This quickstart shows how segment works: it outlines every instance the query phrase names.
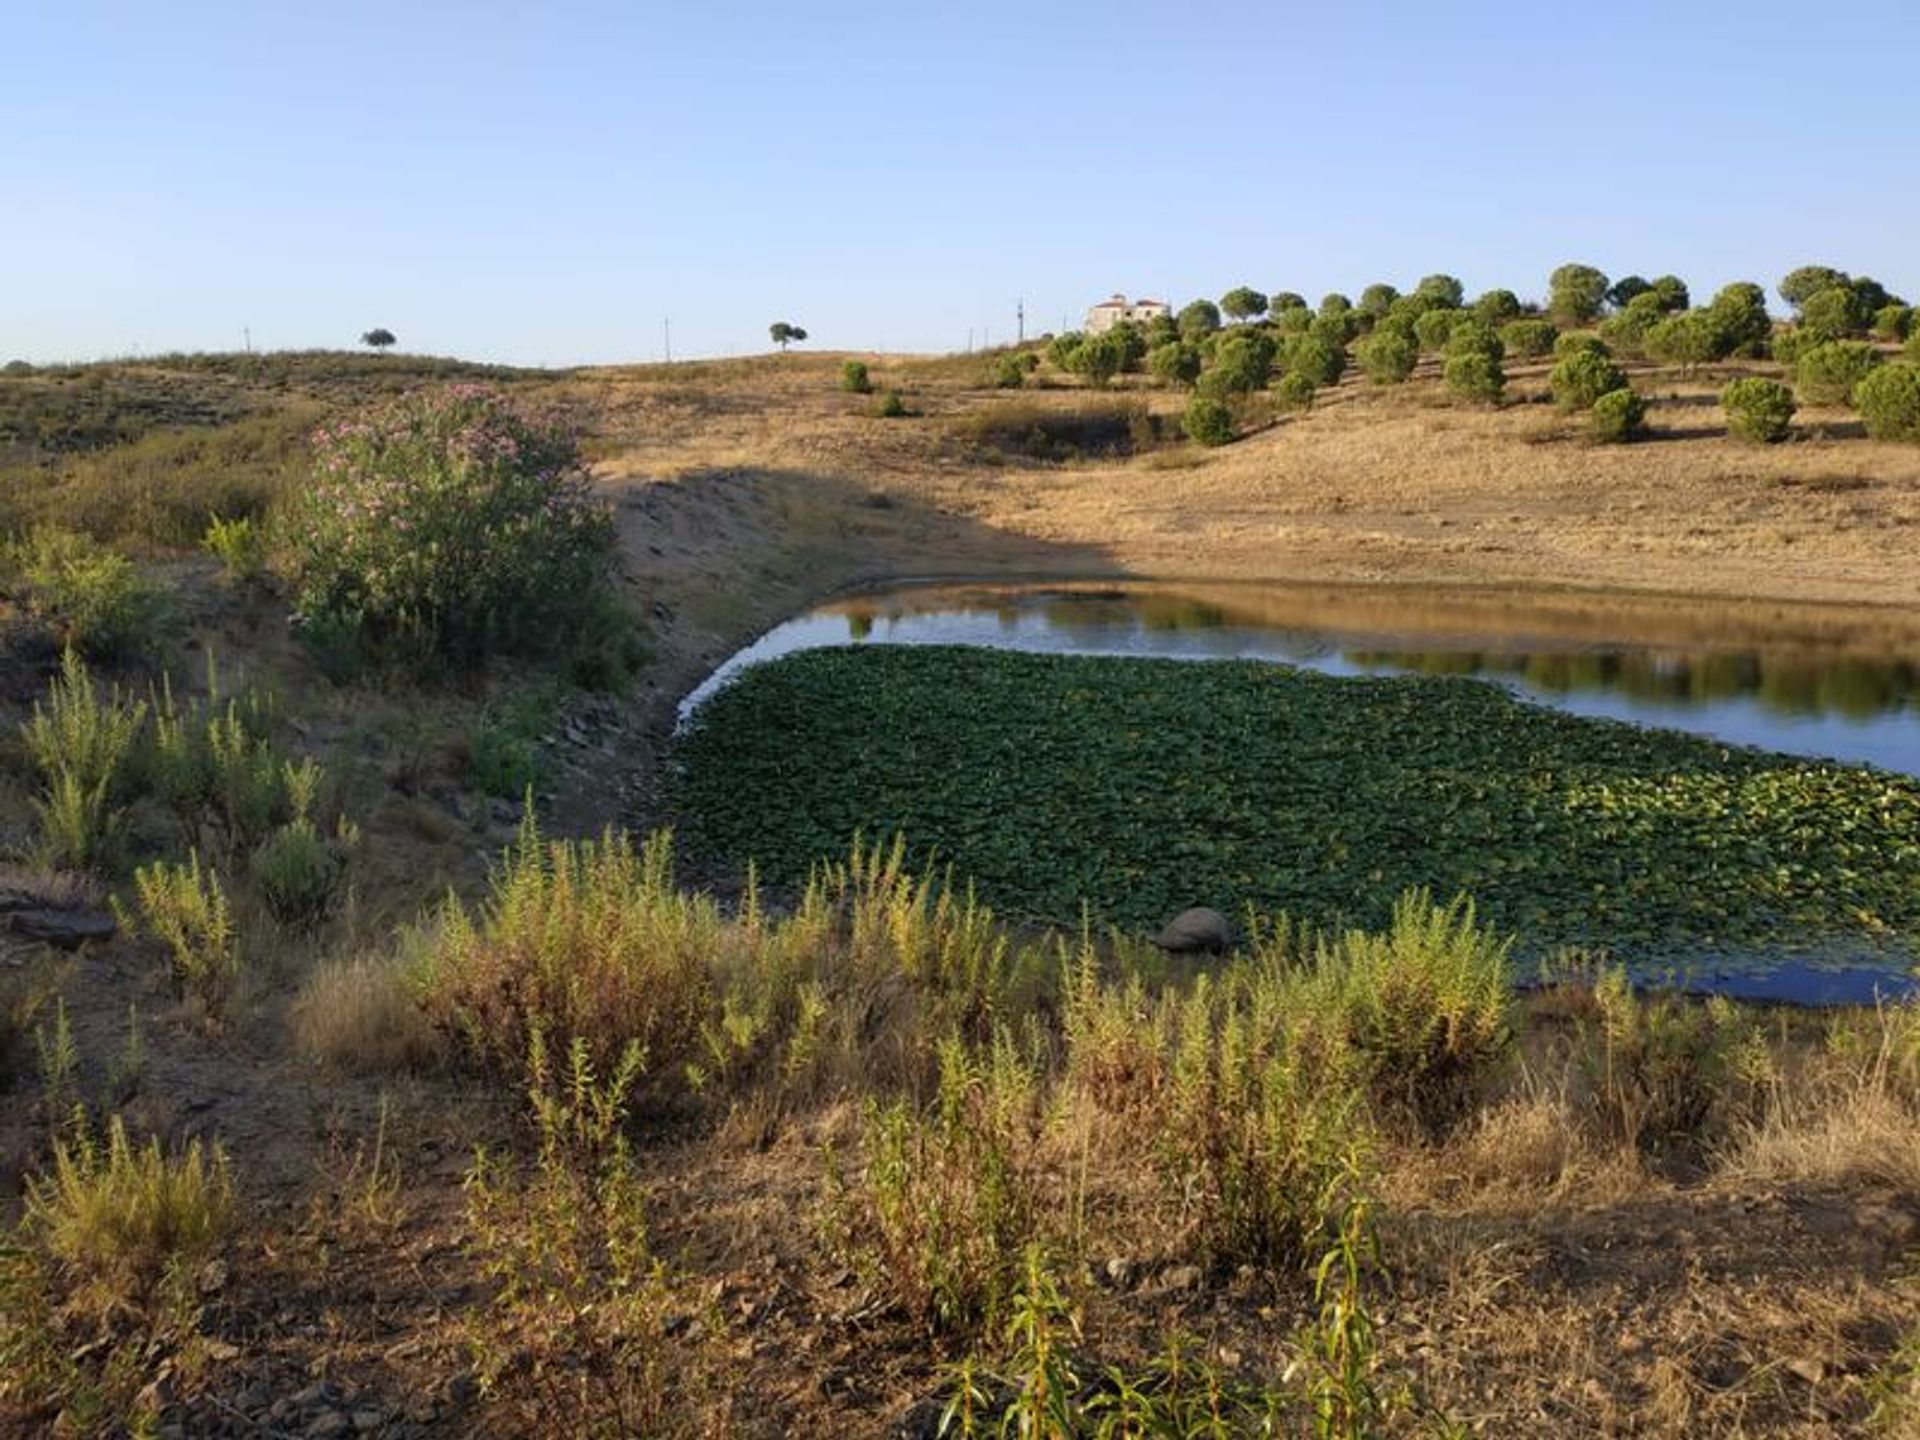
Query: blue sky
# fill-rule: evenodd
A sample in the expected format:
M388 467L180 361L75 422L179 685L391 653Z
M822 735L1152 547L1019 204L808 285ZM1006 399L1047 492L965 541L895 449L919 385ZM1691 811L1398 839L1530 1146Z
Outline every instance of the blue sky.
M1732 278L1773 283L1796 263L1827 262L1920 297L1920 124L1912 116L1920 6L1905 0L1820 12L1802 3L1152 4L650 4L104 4L78 0L10 0L0 35L0 167L10 198L0 228L0 357L41 361L180 349L340 346L383 324L409 349L529 364L658 359L669 316L675 357L765 350L769 321L788 318L826 349L946 350L1011 337L1018 298L1035 334L1116 289L1181 301L1241 284L1319 294L1440 271L1538 296L1553 265L1577 258L1616 274L1679 272L1701 298Z

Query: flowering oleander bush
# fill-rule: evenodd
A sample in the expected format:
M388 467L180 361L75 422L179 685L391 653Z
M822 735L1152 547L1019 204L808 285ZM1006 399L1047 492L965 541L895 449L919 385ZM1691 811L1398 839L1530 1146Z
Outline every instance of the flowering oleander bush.
M297 615L318 633L336 635L346 626L375 647L387 644L459 658L551 640L604 596L613 558L612 519L590 494L587 470L570 429L551 416L530 412L482 386L458 385L411 393L323 427L314 435L315 475L289 532Z

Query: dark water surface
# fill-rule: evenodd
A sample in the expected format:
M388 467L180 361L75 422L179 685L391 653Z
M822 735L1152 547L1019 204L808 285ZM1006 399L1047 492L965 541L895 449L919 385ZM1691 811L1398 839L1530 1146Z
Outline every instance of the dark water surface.
M1047 653L1102 654L1190 659L1270 659L1333 675L1410 674L1473 676L1501 683L1522 698L1571 713L1681 730L1732 743L1920 775L1920 618L1874 611L1567 595L1538 597L1380 587L1152 586L913 586L825 605L779 626L731 658L682 704L683 716L744 667L796 651L840 644L964 644Z
M827 604L780 625L728 660L682 703L681 718L747 666L799 651L833 645L962 644L1036 652L1190 659L1266 659L1334 675L1417 674L1475 677L1503 685L1525 700L1579 715L1680 730L1736 744L1920 775L1920 615L1897 610L1660 598L1353 585L1093 584L909 585ZM1861 953L1720 969L1709 959L1673 979L1692 988L1806 1003L1843 1003L1908 992L1915 986L1902 959Z

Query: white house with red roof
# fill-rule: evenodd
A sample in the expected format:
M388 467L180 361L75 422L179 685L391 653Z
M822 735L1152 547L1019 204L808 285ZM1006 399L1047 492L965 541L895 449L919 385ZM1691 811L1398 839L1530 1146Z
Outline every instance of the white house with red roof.
M1172 316L1169 303L1156 299L1142 298L1130 302L1124 294L1116 293L1108 299L1089 308L1084 325L1087 334L1100 334L1123 322L1144 324L1157 317Z

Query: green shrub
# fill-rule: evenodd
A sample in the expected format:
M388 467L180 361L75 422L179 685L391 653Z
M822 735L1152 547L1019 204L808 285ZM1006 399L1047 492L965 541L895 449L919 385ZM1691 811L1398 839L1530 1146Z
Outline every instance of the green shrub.
M51 1171L29 1181L26 1199L29 1222L51 1252L74 1271L108 1285L117 1295L134 1296L152 1288L173 1268L191 1274L229 1232L235 1204L226 1158L217 1147L209 1154L196 1139L174 1157L164 1155L156 1139L137 1151L127 1137L123 1121L116 1115L109 1123L104 1146L86 1130L55 1139Z
M1834 285L1823 288L1805 300L1800 310L1800 324L1809 332L1830 340L1856 336L1865 334L1872 323L1873 313L1857 290L1850 285Z
M1182 418L1182 426L1186 434L1197 443L1208 447L1224 445L1234 438L1234 420L1231 410L1223 401L1198 394L1188 404Z
M1293 342L1287 357L1288 372L1303 374L1317 386L1326 387L1336 384L1345 370L1347 357L1344 348L1321 334L1310 332Z
M1239 286L1229 291L1221 298L1220 308L1228 318L1238 321L1247 321L1263 315L1267 312L1269 301L1266 295L1249 287Z
M1920 441L1920 366L1901 363L1878 367L1859 382L1854 391L1854 402L1862 416L1868 433L1876 439L1913 442Z
M1721 996L1704 1001L1667 991L1638 996L1623 969L1608 966L1596 977L1591 991L1597 1020L1582 1059L1589 1072L1598 1119L1608 1138L1651 1154L1696 1153L1720 1110L1746 1079L1742 1072L1753 1065L1755 1032L1736 1006Z
M1023 387L1028 370L1020 355L1004 354L996 360L990 377L993 387L1003 389L1016 389Z
M612 578L612 518L591 493L591 478L571 430L555 417L525 411L499 395L471 385L410 394L326 426L314 438L316 474L289 528L296 610L303 621L352 622L374 642L446 657L473 657L492 650L546 645L598 602Z
M1104 386L1127 365L1130 346L1117 327L1098 335L1086 337L1067 356L1067 370L1085 378L1097 386Z
M138 869L134 875L140 923L168 949L170 981L177 996L192 991L213 1013L221 1011L241 967L238 939L225 889L216 872L202 867L198 851L192 851L185 866L162 861Z
M1163 1180L1180 1201L1201 1254L1218 1274L1244 1264L1280 1271L1296 1270L1321 1251L1334 1226L1365 1130L1341 1058L1297 1043L1291 1020L1309 1001L1305 984L1275 965L1201 976L1177 1008L1166 1095L1156 1117Z
M218 559L231 577L244 583L256 583L267 577L269 561L264 528L249 516L226 520L216 516L210 523L202 543L204 548Z
M1691 302L1689 287L1683 280L1672 274L1659 276L1651 283L1650 292L1656 297L1661 309L1667 313L1676 313L1690 308Z
M1177 313L1176 322L1181 338L1192 342L1219 329L1221 325L1221 311L1211 301L1200 299L1189 303Z
M1633 439L1643 433L1646 408L1644 401L1630 389L1623 388L1603 394L1594 403L1590 418L1590 432L1595 440L1604 443L1618 443Z
M1423 353L1438 353L1443 349L1454 326L1467 317L1467 312L1456 309L1436 308L1422 313L1414 322L1414 332Z
M1362 313L1371 317L1377 322L1388 314L1396 300L1400 298L1399 293L1393 285L1377 281L1363 289L1356 308Z
M1770 341L1771 357L1791 372L1796 366L1800 357L1809 350L1825 342L1820 336L1813 334L1798 326L1789 326L1775 332Z
M1203 393L1217 400L1232 395L1247 394L1265 387L1271 374L1275 350L1273 339L1263 332L1242 330L1225 335L1215 347L1212 365L1202 374L1200 382Z
M1611 356L1611 349L1593 332L1562 332L1555 335L1552 352L1556 360L1565 359L1577 354L1588 353Z
M863 361L849 360L844 362L841 371L840 388L845 392L864 395L870 393L872 387L867 365Z
M557 1046L582 1041L596 1070L606 1074L632 1043L644 1048L652 1073L675 1080L680 1062L693 1058L710 1001L709 959L721 951L724 926L713 901L683 895L673 887L671 837L655 834L638 852L624 835L607 834L599 841L543 841L530 818L489 885L488 899L476 913L458 901L449 901L422 956L422 993L430 1016L481 1062L509 1076L520 1073L532 1032L543 1029Z
M1486 402L1497 402L1503 393L1505 378L1500 358L1491 352L1478 349L1471 349L1458 353L1448 354L1443 373L1447 388L1455 394L1467 399Z
M1419 357L1419 344L1405 329L1391 325L1382 325L1357 348L1362 369L1374 383L1383 385L1404 383L1414 371Z
M1472 1109L1510 1053L1513 1044L1511 941L1478 924L1472 904L1463 897L1442 908L1423 890L1401 895L1385 933L1354 931L1320 947L1315 963L1315 983L1321 1007L1338 1015L1341 1045L1359 1061L1359 1074L1384 1114L1412 1120L1428 1137L1442 1137Z
M1058 369L1065 370L1069 369L1069 361L1073 352L1085 338L1083 332L1075 331L1067 331L1053 337L1046 345L1045 354L1047 361Z
M902 418L908 416L909 411L899 390L888 389L881 396L874 406L874 414L880 418Z
M1772 334L1772 321L1765 306L1765 294L1761 287L1751 282L1732 282L1718 291L1708 309L1712 314L1726 355L1737 354L1760 355Z
M1275 399L1284 410L1303 411L1311 408L1317 389L1313 381L1304 374L1296 370L1282 377L1274 388Z
M1879 357L1872 345L1864 342L1828 341L1802 350L1796 358L1795 383L1801 398L1814 405L1845 405L1851 402L1856 385L1879 364Z
M1551 353L1559 336L1558 328L1550 321L1543 319L1518 319L1501 326L1498 333L1504 347L1510 354L1524 358L1538 358Z
M1598 332L1603 341L1618 352L1639 353L1644 350L1648 334L1670 314L1658 294L1650 290L1639 295L1600 323Z
M1721 400L1730 433L1742 438L1763 443L1776 443L1786 438L1796 406L1791 389L1778 382L1758 377L1744 377L1731 382L1723 389Z
M1002 1322L1021 1275L1022 1254L1041 1231L1044 1216L1037 1151L1043 1122L1034 1075L1003 1033L984 1055L975 1055L955 1038L940 1045L938 1089L932 1106L924 1112L905 1101L869 1108L864 1129L865 1164L847 1228L872 1239L856 1257L867 1264L908 1314L938 1333L976 1337Z
M1425 277L1416 285L1415 295L1436 302L1444 308L1458 309L1464 302L1464 287L1458 279L1450 275L1440 273Z
M25 748L41 779L42 794L33 801L39 827L38 858L50 868L97 872L109 868L116 859L127 820L125 804L128 771L147 718L146 704L123 697L116 687L104 701L96 691L91 673L75 651L69 649L63 657L62 672L21 730Z
M1626 387L1626 375L1603 349L1584 349L1566 355L1553 366L1549 376L1549 387L1556 406L1565 413L1589 409L1602 395Z
M1472 315L1453 326L1447 337L1444 352L1448 357L1471 355L1487 356L1497 361L1504 358L1504 347L1494 328Z
M1798 267L1783 278L1778 285L1778 294L1798 311L1814 294L1831 287L1845 287L1851 282L1846 274L1827 266L1809 265Z
M1710 308L1679 313L1653 324L1644 334L1643 345L1647 354L1658 362L1690 368L1726 358L1740 348L1736 329L1722 312Z
M1474 301L1471 308L1476 317L1485 324L1497 327L1522 315L1522 307L1518 298L1512 291L1504 289L1493 289L1485 292Z
M97 659L152 654L172 623L164 595L143 576L130 559L79 533L42 526L12 548L10 559L25 585L28 608L60 630L65 645Z
M1591 323L1600 312L1605 302L1609 287L1608 278L1592 266L1568 263L1555 269L1550 276L1548 308L1555 321L1567 327Z
M284 924L310 926L324 919L334 905L340 893L345 871L345 855L322 836L313 821L303 813L274 832L253 852L248 870L255 890L274 918Z
M1920 328L1916 328L1915 332L1908 340L1903 348L1903 356L1909 361L1920 363Z
M1190 388L1198 378L1202 369L1202 357L1196 347L1176 340L1156 347L1149 352L1146 363L1150 374L1168 384Z
M1904 342L1914 333L1915 313L1914 308L1897 302L1882 307L1874 314L1873 333L1881 340L1894 343Z

